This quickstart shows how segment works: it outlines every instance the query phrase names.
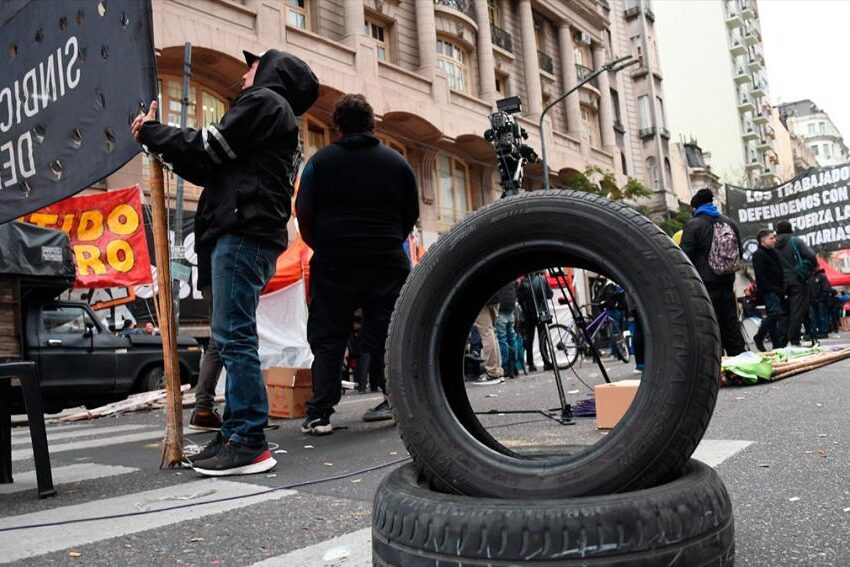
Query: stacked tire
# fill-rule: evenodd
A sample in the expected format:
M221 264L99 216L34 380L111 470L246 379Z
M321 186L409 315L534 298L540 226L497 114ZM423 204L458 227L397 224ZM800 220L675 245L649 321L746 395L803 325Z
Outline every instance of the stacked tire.
M720 360L719 333L710 300L694 268L674 243L649 220L624 204L576 191L539 191L501 200L484 208L457 225L432 248L408 280L395 308L387 345L387 372L394 416L413 462L387 476L377 491L373 511L373 556L375 565L732 565L734 557L734 527L729 495L714 470L690 458L707 427L716 401ZM478 421L465 391L462 362L467 332L486 299L515 275L548 266L585 267L614 279L630 292L646 334L646 366L636 398L619 424L594 446L573 454L521 455L502 445Z

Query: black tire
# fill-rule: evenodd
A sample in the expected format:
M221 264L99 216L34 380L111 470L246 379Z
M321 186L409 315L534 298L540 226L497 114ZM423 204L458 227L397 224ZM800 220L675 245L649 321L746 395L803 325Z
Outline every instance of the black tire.
M629 351L627 342L622 332L617 332L615 339L615 344L617 348L617 356L622 362L627 363L630 361L631 355Z
M719 380L720 346L718 327L708 295L692 264L671 239L649 220L627 206L594 195L573 191L536 191L490 204L456 225L436 243L408 279L396 305L389 331L386 362L390 399L403 441L420 469L439 486L449 486L461 494L524 499L570 497L632 490L665 482L684 466L704 434L715 404ZM578 453L531 457L517 454L494 439L477 420L464 387L462 364L466 336L480 307L504 283L521 274L547 266L590 267L624 286L645 326L647 363L636 399L617 427L594 445Z
M140 392L159 390L165 388L165 378L163 366L155 366L145 371L138 380L137 389Z
M623 494L554 500L515 500L465 497L432 491L413 465L408 464L396 470L383 480L377 491L373 506L372 540L374 565L405 567L480 565L615 566L732 566L734 561L734 521L729 496L717 473L705 464L691 460L679 477L664 485Z
M553 324L548 327L549 334L554 351L553 363L557 365L559 369L568 369L577 361L580 350L578 340L573 330L566 326L561 324Z

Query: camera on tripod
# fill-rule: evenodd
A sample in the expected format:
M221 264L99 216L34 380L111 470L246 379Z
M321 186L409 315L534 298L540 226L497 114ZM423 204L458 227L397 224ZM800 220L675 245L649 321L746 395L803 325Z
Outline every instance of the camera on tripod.
M523 166L528 163L535 163L538 159L537 155L533 149L523 142L528 138L528 133L516 120L512 115L521 111L522 107L520 96L513 96L496 101L498 111L489 116L491 128L484 133L485 139L493 144L496 153L501 178L500 182L503 188L503 196L518 194L522 187Z

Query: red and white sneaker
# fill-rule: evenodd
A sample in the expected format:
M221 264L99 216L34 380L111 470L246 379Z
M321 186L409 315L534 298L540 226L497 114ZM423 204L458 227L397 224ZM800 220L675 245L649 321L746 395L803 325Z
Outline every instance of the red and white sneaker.
M200 474L207 476L223 476L257 474L271 470L276 466L276 461L269 450L266 442L256 446L228 441L218 452L215 456L202 460L197 460L192 463L193 469Z

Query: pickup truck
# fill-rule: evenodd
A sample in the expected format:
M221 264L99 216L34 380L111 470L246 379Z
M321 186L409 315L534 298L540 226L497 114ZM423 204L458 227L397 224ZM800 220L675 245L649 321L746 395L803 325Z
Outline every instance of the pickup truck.
M0 226L0 243L14 243L15 253L5 254L0 250L0 361L22 359L37 362L45 411L50 412L83 404L90 407L124 398L131 393L162 388L164 384L161 336L143 334L124 336L113 335L99 320L88 304L74 301L61 301L54 299L74 285L74 270L66 237L63 233L51 234L38 227L10 223ZM177 342L181 383L196 384L202 351L199 344L193 338L179 337ZM12 388L12 406L18 408L21 404L19 388ZM48 262L55 257L57 267Z

